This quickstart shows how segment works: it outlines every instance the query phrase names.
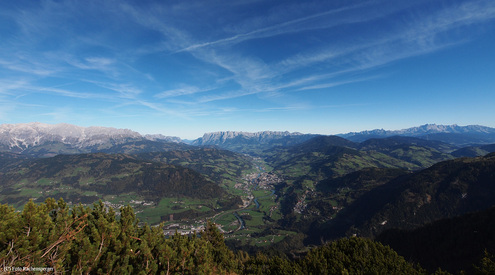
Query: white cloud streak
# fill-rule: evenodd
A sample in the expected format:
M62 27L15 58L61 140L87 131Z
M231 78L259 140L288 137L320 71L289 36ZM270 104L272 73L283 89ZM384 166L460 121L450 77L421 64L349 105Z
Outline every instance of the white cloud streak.
M183 96L188 95L193 95L198 93L202 93L214 90L217 88L213 88L201 89L195 86L186 85L180 88L168 90L161 92L155 95L154 97L159 98L167 98Z
M312 24L308 26L302 25L302 23L316 19L330 16L352 10L362 8L368 5L370 3L362 3L362 4L330 10L310 15L279 23L269 26L257 29L244 33L237 34L233 36L213 41L195 44L182 49L177 50L176 52L191 51L201 48L225 44L239 43L248 40L264 38L284 34L305 31L315 29L328 28L336 26L344 22L337 22L333 21L331 24L319 25ZM368 18L365 19L362 17L345 20L346 24L358 22L362 20L368 20Z

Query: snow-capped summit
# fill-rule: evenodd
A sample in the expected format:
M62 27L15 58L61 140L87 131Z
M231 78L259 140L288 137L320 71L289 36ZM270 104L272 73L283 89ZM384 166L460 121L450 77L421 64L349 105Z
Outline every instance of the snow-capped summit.
M138 133L127 129L119 129L107 127L82 127L63 123L54 125L36 122L31 123L9 124L4 124L0 125L0 145L14 151L22 151L30 147L52 142L59 142L70 145L77 148L92 146L109 142L119 143L131 139L139 139L143 137Z

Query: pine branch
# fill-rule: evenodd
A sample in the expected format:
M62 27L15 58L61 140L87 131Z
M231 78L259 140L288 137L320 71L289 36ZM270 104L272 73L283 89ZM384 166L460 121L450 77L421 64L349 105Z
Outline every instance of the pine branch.
M48 254L52 249L60 244L65 241L73 239L75 235L82 231L88 224L83 220L82 219L87 217L87 213L72 222L70 226L68 226L59 238L58 240L48 247L46 251L41 257L42 258ZM70 231L73 224L77 222L78 221L80 221L75 230Z

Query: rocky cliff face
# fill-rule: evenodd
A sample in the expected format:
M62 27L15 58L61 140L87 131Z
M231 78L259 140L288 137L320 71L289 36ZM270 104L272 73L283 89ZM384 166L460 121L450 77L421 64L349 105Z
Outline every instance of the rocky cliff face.
M236 131L220 131L222 132L205 133L203 137L193 141L193 145L220 145L231 141L235 139L241 139L255 141L259 143L265 143L270 142L275 139L281 139L279 138L298 136L303 136L303 134L295 132L296 133L291 133L287 131L284 132L280 131L265 131L252 133L248 132Z
M178 143L182 142L181 138L177 137L169 136L165 136L161 134L148 134L144 136L145 139L153 141L157 141L172 142Z

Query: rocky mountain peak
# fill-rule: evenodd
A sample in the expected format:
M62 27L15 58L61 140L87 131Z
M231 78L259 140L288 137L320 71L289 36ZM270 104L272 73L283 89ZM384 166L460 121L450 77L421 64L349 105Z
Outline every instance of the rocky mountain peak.
M160 140L170 142L180 142L179 138L160 135L151 135L143 136L137 132L127 129L120 129L108 127L93 126L89 127L83 127L65 123L55 124L48 124L37 122L30 123L8 124L0 124L0 149L16 152L21 152L31 147L41 145L48 143L59 142L70 146L74 148L84 148L108 143L117 144L132 140L148 139L151 140Z
M287 131L266 131L254 132L232 131L221 131L217 132L206 133L200 138L194 141L193 144L198 145L209 145L214 144L218 145L224 143L229 140L240 138L252 140L256 140L262 142L265 140L268 140L292 136L299 136L304 134L296 132L292 133Z

